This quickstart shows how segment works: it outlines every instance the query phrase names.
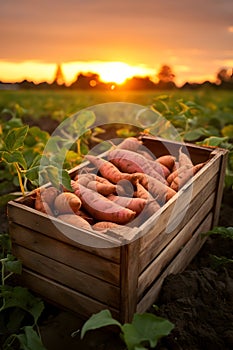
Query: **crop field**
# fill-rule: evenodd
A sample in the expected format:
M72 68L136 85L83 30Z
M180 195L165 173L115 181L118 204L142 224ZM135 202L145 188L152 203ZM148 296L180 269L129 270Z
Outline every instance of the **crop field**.
M141 315L135 314L135 322L141 322L139 328L146 326L152 329L153 323L160 321L154 315L167 319L173 323L165 322L164 334L169 336L158 343L158 349L192 349L213 348L232 349L232 297L233 259L232 255L233 233L232 210L233 204L233 101L232 91L205 88L197 90L146 91L36 90L0 90L0 266L1 270L0 283L0 349L31 349L35 350L72 349L88 350L101 348L112 350L126 350L125 346L120 339L116 342L117 334L113 336L100 331L94 338L91 331L83 341L80 337L81 320L73 317L74 325L70 323L71 315L63 314L61 310L55 310L22 286L14 285L14 275L21 274L22 262L12 255L10 238L8 233L7 202L28 193L41 185L41 179L46 183L51 182L53 186L60 190L61 184L69 190L70 177L67 171L81 163L92 147L107 144L102 140L110 140L115 137L125 138L138 135L138 131L174 140L188 142L199 145L224 148L228 153L219 225L206 233L210 236L203 249L183 274L172 276L164 286L158 304L152 306L148 314ZM85 331L116 324L106 309L101 317L91 318L85 327ZM130 117L131 106L146 106L147 111L153 112L134 118ZM145 341L155 341L153 332L146 338L139 338L137 346L127 349L137 349L140 342L140 349L146 349ZM54 136L53 132L62 122L68 120L61 133ZM117 323L120 329L131 332L130 324L126 327ZM86 109L78 118L71 119L75 114ZM102 124L96 122L97 116L101 117ZM109 110L104 103L113 106ZM45 150L49 143L51 148ZM120 102L113 105L109 102ZM212 308L217 304L218 308Z
M16 104L25 109L29 115L36 119L42 116L48 116L59 120L71 115L80 110L87 107L102 103L113 102L126 102L140 104L146 106L152 105L160 96L166 97L173 103L178 100L195 102L198 105L207 108L210 116L221 117L220 113L224 114L231 113L232 118L233 105L232 92L219 90L203 90L189 91L180 90L170 91L121 91L97 91L93 92L89 90L87 91L79 90L73 91L69 90L65 91L40 90L42 91L30 90L26 90L0 91L0 111L6 108L13 109Z

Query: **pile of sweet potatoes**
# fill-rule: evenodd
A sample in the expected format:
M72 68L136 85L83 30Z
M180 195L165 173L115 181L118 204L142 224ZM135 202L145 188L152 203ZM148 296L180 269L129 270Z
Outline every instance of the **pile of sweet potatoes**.
M137 138L130 137L108 151L105 158L89 155L85 157L89 165L80 169L71 180L72 192L62 187L60 191L51 186L38 189L35 192L34 208L70 224L85 229L105 232L110 229L116 231L126 224L131 227L140 225L161 208L168 200L172 198L183 185L202 167L205 163L194 165L189 157L180 148L178 157L167 155L156 158L143 145Z

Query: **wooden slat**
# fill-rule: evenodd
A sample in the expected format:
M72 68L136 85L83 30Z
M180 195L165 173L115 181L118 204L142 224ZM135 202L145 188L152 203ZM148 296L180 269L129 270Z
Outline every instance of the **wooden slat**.
M191 238L193 233L197 228L200 222L206 217L213 205L215 197L215 193L212 194L199 209L195 214L188 222L184 227L166 247L158 256L139 277L138 288L138 300L141 298L144 292L154 281L161 273L165 269L168 264L180 250Z
M120 319L122 323L131 322L133 315L136 310L137 300L137 294L138 272L138 263L139 243L138 239L131 243L121 246L121 287L120 306L121 304L120 313Z
M227 161L228 151L226 150L221 149L221 150L218 149L214 151L211 153L216 154L221 154L221 160L220 167L218 175L219 175L218 181L218 185L216 188L216 195L215 206L214 215L213 226L216 226L218 223L219 219L220 209L222 201L223 190L224 186L224 181L227 163Z
M66 286L67 287L83 294L101 302L104 302L119 309L119 288L99 279L82 272L44 256L17 245L13 245L12 252L16 255L18 259L22 261L23 266L51 280Z
M88 251L94 254L102 256L112 261L120 263L120 256L119 241L110 237L104 238L104 234L96 234L86 230L79 229L47 215L39 212L31 208L14 201L10 201L8 204L8 217L10 222L15 222L20 225L41 233L42 234L74 246L79 247L83 250Z
M12 243L15 245L19 245L36 252L69 266L101 279L119 287L120 283L120 265L105 259L100 256L94 255L79 248L64 243L41 234L37 232L18 225L14 223L10 223L9 227Z
M119 320L119 310L111 307L106 303L102 303L66 287L60 284L50 280L46 278L27 269L23 269L22 275L19 278L19 282L24 286L28 288L33 291L45 300L64 309L64 308L69 310L77 314L85 319L89 317L94 313L96 313L104 309L109 309L114 317Z
M201 233L207 232L211 228L213 217L213 213L210 213L203 223L200 225L193 236L183 248L181 251L171 262L164 272L160 276L151 287L147 293L139 302L137 306L137 312L140 313L145 312L156 300L158 296L164 280L169 274L176 274L183 271L188 265L198 252L202 246L205 242L206 238L201 237Z
M167 231L166 228L157 235L158 228L164 227L163 226L160 220L154 228L155 235L154 233L155 238L145 243L145 250L140 251L139 262L139 268L140 274L145 268L159 253L179 232L190 220L201 206L206 202L211 193L213 193L216 187L217 179L217 173L207 184L202 190L201 196L196 196L192 199L186 212L183 205L186 205L185 199L183 199L184 202L177 206L178 213L175 212L175 217L174 221L179 222L180 219L180 223L178 225L174 225L174 229L170 231ZM212 202L209 210L214 206L214 202ZM197 224L201 221L197 216ZM164 217L163 219L163 223L167 223ZM179 218L180 213L182 215L182 219Z
M140 249L141 251L145 249L150 246L152 241L166 228L175 206L178 206L181 214L187 209L187 200L189 204L191 199L199 195L209 182L217 173L219 169L220 157L216 156L211 159L193 178L193 179L184 185L177 194L170 199L162 208L142 225L140 227L141 235L141 245ZM178 201L179 205L176 205Z
M211 155L212 149L213 148L204 147L189 143L185 143L176 141L172 141L152 136L148 136L144 135L146 136L142 136L141 140L142 140L144 145L157 157L164 155L170 154L176 157L178 157L179 150L181 146L185 149L183 150L188 152L194 164L207 161Z

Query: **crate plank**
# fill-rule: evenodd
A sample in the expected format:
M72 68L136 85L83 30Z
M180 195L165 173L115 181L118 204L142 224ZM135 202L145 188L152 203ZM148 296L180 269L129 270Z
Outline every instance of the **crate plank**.
M128 244L126 244L121 247L121 303L120 316L121 322L131 322L133 314L136 308L137 300L137 294L138 272L138 261L137 257L139 250L139 241L138 239Z
M163 273L159 277L151 287L145 296L138 302L136 311L139 313L145 312L157 299L164 280L169 274L176 274L183 271L185 269L195 256L205 242L206 238L201 237L201 233L207 232L211 227L212 222L213 218L213 213L210 213L202 224L198 227L196 231L190 240L186 244L182 249L180 253L174 258Z
M42 234L61 241L76 247L80 247L84 250L97 255L100 255L112 261L120 263L120 256L119 241L113 239L108 237L102 237L105 235L98 234L85 230L80 229L63 222L55 218L49 216L29 207L14 201L10 201L8 205L8 214L9 222L15 222L20 225L41 233ZM56 221L56 226L52 223Z
M102 280L89 275L80 271L76 269L32 251L18 245L13 245L12 249L13 253L23 262L23 266L35 272L40 274L45 277L60 283L66 286L72 286L72 290L73 289L79 292L95 299L99 301L107 303L109 305L119 307L119 287L114 286Z
M155 238L144 243L145 248L140 252L139 263L139 268L140 274L145 268L160 252L179 232L190 220L198 209L203 205L210 195L210 194L214 192L218 178L216 174L207 184L202 191L202 196L195 196L191 202L190 202L188 210L181 222L171 231L166 232L166 227L158 236L155 228L160 227L164 227L158 219L157 225L152 232L155 232ZM179 213L183 214L182 202L179 208ZM211 204L210 208L214 207L214 200ZM180 220L178 214L176 214L176 220ZM162 222L166 222L164 218L162 218ZM197 217L197 225L199 221ZM149 241L150 243L148 246Z
M182 146L185 152L189 155L191 159L194 164L205 162L212 156L211 154L213 149L209 147L199 146L191 143L185 142L174 141L163 139L158 137L143 135L141 138L143 145L149 149L153 153L158 157L165 155L170 154L176 157L178 157L180 147Z
M64 243L41 234L24 227L18 225L14 223L10 223L9 230L12 242L15 246L18 245L34 251L64 264L72 267L74 266L78 270L107 281L112 284L118 286L120 285L120 265L103 258L100 256L94 255L77 247L68 245Z
M40 296L43 296L44 299L53 304L68 310L77 314L85 319L93 314L98 312L104 309L109 309L115 318L119 319L119 311L106 303L102 303L75 291L51 280L24 268L22 274L19 278L19 282L24 285L26 285L32 291Z
M192 179L193 182L189 182L181 188L179 192L174 196L154 215L147 220L144 224L140 226L140 229L143 233L141 239L141 250L147 249L151 244L151 243L166 227L171 216L178 199L181 213L186 209L186 200L189 200L199 195L208 183L214 176L218 172L220 164L220 159L219 158L215 159L210 159L211 164L202 168Z
M138 298L141 298L143 293L153 282L157 277L164 270L167 265L184 245L191 239L193 233L197 228L199 221L202 221L206 217L213 205L215 197L215 193L212 194L205 202L188 222L180 232L175 237L164 249L154 261L152 261L145 271L139 276L138 287Z

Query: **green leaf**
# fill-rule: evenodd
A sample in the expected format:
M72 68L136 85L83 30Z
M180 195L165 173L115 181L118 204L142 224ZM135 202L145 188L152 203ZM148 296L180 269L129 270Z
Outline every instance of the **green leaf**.
M30 180L30 181L34 181L38 179L39 170L39 166L34 166L36 167L33 167L27 170L25 174L26 178Z
M22 270L22 265L21 261L15 259L15 257L11 255L7 255L8 261L5 262L5 266L8 271L11 272L18 274L21 274Z
M82 328L81 333L81 338L82 340L87 331L92 330L98 329L105 326L115 325L120 327L121 329L121 325L117 320L113 319L111 314L109 310L105 309L107 310L103 310L96 314L93 314L85 323Z
M150 347L154 348L157 344L158 340L164 336L168 335L174 327L172 323L165 319L149 313L142 314L135 314L133 320L131 324L124 324L122 327L123 334L123 338L127 346L128 350L134 350L138 347L143 343L148 342Z
M5 286L0 289L1 291L0 296L4 298L5 302L3 306L1 307L0 311L10 308L14 307L18 307L26 311L33 317L34 321L35 325L36 324L44 308L44 304L41 300L30 293L27 288L24 288L19 286L13 287L9 286Z
M19 340L20 344L20 349L27 350L46 350L41 340L41 339L35 330L31 326L28 326L24 327L24 334L17 335L17 339Z
M24 140L28 132L29 127L26 125L24 126L19 128L15 128L12 130L10 130L6 137L4 141L7 149L9 151L13 151L17 150L24 145Z
M93 111L85 110L87 111L82 111L82 113L78 115L77 120L77 126L84 128L82 129L87 129L94 124L96 118L94 113Z
M210 136L212 137L207 138L201 142L197 144L205 145L206 146L210 146L217 147L221 146L222 143L228 140L228 138L226 137L220 137Z
M62 170L62 185L68 190L72 192L73 192L73 189L71 185L71 178L67 170Z
M223 128L222 128L221 132L224 137L229 137L227 138L233 139L233 124L229 124L231 125L227 125Z
M203 236L218 235L222 236L224 238L232 239L233 241L233 227L229 227L217 226L210 230L205 233L203 233Z
M21 168L25 169L27 168L27 164L25 159L22 153L22 152L15 150L17 151L9 152L5 151L1 152L0 153L1 158L7 163L9 164L14 163L18 163L23 167Z
M197 140L202 136L206 135L206 130L203 128L197 128L195 129L194 129L190 131L185 133L184 135L184 139L187 141L193 141Z

